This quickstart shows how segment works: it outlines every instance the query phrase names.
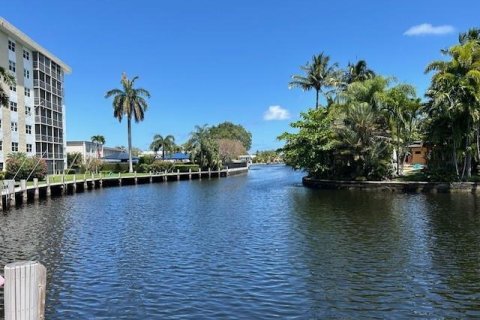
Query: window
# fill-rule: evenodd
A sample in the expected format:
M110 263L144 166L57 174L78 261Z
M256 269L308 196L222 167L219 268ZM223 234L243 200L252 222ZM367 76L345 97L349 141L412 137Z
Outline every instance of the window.
M14 62L10 60L9 61L9 70L13 72L16 72L16 66L15 62Z
M26 116L30 116L31 114L31 107L29 106L25 106L25 114Z
M415 151L415 154L421 154L421 151Z
M32 132L32 126L30 125L26 125L26 134L31 134Z
M17 132L18 130L17 122L13 122L12 120L11 125L11 131L13 132Z
M16 85L11 85L10 88L11 91L16 92Z
M18 142L12 142L12 152L18 152Z
M24 50L23 51L23 58L27 60L30 60L30 55L28 51Z
M18 107L16 102L10 101L10 110L16 112L18 111Z
M32 144L26 144L26 151L28 152L32 152Z
M24 77L28 79L30 78L30 74L29 70L24 69Z
M3 149L3 141L0 140L0 151L4 150Z
M25 88L25 95L26 97L30 97L30 93L32 93L29 91L32 91L28 88Z
M10 51L15 52L15 42L14 42L10 40L8 40L8 47Z

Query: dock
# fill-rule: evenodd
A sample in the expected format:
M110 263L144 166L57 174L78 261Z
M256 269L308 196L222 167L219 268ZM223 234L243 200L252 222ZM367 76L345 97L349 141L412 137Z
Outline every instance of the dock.
M192 180L198 180L227 177L233 175L248 173L248 167L234 168L227 168L215 170L193 171L181 172L178 170L174 172L124 173L110 173L67 175L46 176L46 178L43 182L35 178L32 183L22 179L19 186L12 180L0 181L0 190L2 190L0 200L0 209L5 210L19 206L28 202L58 196L72 195L79 192L107 187L117 187L140 184L163 183L171 181Z

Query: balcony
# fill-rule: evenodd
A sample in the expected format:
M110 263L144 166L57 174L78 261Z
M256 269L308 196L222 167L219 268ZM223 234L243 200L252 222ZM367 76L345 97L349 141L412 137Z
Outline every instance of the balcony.
M45 135L37 134L35 135L36 141L41 142L53 142L53 137Z
M38 124L52 125L53 120L50 118L43 116L36 115L35 118L35 122Z

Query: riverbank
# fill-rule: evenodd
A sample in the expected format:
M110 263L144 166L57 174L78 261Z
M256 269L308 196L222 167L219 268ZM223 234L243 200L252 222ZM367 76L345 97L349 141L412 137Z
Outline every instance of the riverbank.
M480 184L476 182L428 182L406 181L348 181L334 180L316 179L308 177L303 177L302 180L303 185L310 188L319 189L352 190L376 191L380 191L404 193L451 193L455 192L474 193L480 192Z
M0 198L0 206L1 210L8 210L9 208L25 204L30 201L35 201L44 198L48 198L52 196L61 196L98 188L164 182L186 180L197 180L226 177L233 175L248 173L248 167L218 170L179 172L143 173L104 175L100 174L82 175L47 176L46 181L39 181L35 178L32 184L28 183L24 180L20 180L20 186L16 187L12 180L8 184L0 180L0 190L2 190Z

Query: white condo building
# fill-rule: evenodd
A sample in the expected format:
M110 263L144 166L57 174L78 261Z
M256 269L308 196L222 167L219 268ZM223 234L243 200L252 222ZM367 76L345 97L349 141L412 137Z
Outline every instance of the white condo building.
M0 169L4 169L4 165L7 155L12 152L25 152L29 155L36 155L46 160L49 173L63 171L66 165L65 111L64 96L64 74L71 74L71 68L59 59L8 22L0 16L0 66L4 68L14 76L16 81L16 86L7 87L3 84L4 90L10 94L10 102L8 107L4 106L0 111Z

